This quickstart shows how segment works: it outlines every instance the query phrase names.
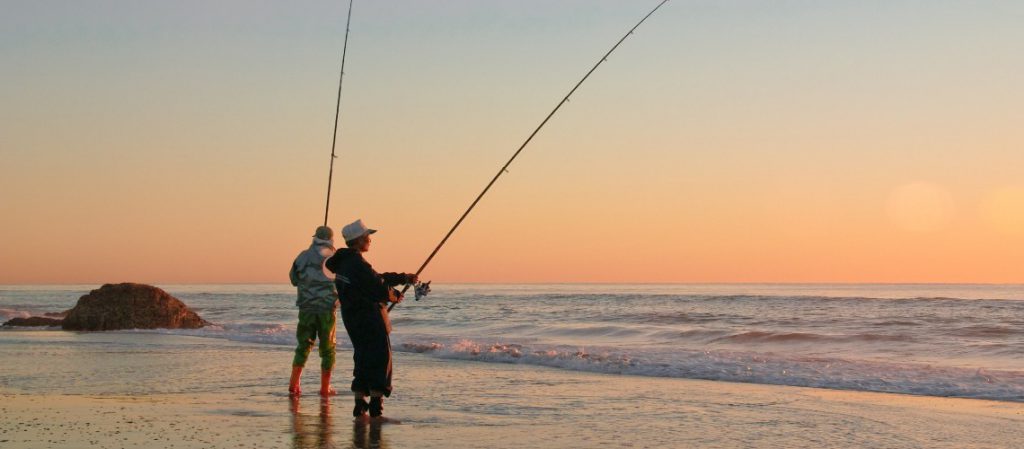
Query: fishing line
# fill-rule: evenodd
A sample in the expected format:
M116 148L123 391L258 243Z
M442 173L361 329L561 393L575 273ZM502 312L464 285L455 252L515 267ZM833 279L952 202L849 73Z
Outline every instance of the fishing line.
M337 157L335 153L340 112L340 105L345 63L347 48L347 42L349 34L353 0L350 0L347 17L345 34L339 79L339 84L337 96L336 113L334 124L334 130L332 136L331 155L329 177L327 189L324 223L324 226L327 226L330 202L334 162Z
M633 34L635 30L669 0L663 0L635 25L605 54L597 62L555 107L544 119L515 152L509 160L499 169L497 173L476 198L431 253L416 272L417 277L424 270L434 257L481 199L501 176L506 173L509 166L540 130L571 96L583 83L608 57L626 38ZM402 291L403 295L409 289L411 284L406 284ZM388 308L389 312L398 304L393 303ZM426 289L429 293L429 282ZM421 295L417 294L417 301Z

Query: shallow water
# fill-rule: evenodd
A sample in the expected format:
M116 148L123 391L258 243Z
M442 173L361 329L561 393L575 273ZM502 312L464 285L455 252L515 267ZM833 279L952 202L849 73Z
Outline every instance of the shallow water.
M351 398L343 395L325 399L308 393L293 401L285 392L290 366L290 347L173 335L109 332L16 331L0 333L0 445L29 449L136 447L184 449L290 447L298 449L359 448L519 448L614 447L657 448L677 447L814 449L824 447L947 448L1015 448L1024 436L1024 404L1018 403L894 395L681 379L594 374L520 364L501 364L439 359L429 354L396 353L396 390L385 406L387 415L403 424L373 425L351 420ZM342 386L352 353L341 350L335 386ZM320 373L314 367L305 372L303 386L314 390Z
M436 358L551 367L612 374L688 378L1017 401L1024 401L1024 285L742 285L436 285L428 299L403 303L393 313L395 349ZM162 285L217 326L199 330L128 331L141 335L130 344L146 345L148 334L171 334L207 337L213 346L235 342L257 343L272 351L289 351L294 339L294 289L285 285ZM0 286L0 320L69 309L79 296L98 286ZM76 342L70 333L54 346L96 343ZM189 376L188 367L180 367L180 375Z

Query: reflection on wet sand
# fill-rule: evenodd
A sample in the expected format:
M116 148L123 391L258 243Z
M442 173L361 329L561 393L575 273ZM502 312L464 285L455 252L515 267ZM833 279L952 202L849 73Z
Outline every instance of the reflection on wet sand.
M290 398L290 408L292 419L293 447L297 449L308 449L331 448L335 447L332 440L330 406L330 400L322 398L319 401L319 415L315 417L310 414L303 413L300 404L300 397L294 396Z
M343 447L335 444L333 440L331 409L331 403L329 398L319 398L319 415L314 417L311 413L303 413L300 403L301 397L291 397L290 402L290 410L292 418L293 449L323 449ZM353 423L352 441L350 447L356 449L387 449L388 445L381 435L382 422L368 419L356 419Z
M382 422L371 420L357 420L353 423L352 446L353 449L388 449L388 444L381 436Z

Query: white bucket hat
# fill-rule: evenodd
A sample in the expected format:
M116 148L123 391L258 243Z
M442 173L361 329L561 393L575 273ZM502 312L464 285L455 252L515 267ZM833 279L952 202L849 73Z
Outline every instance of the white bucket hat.
M342 231L342 235L345 241L347 242L358 239L364 235L377 232L376 230L367 228L360 218L358 220L343 227Z

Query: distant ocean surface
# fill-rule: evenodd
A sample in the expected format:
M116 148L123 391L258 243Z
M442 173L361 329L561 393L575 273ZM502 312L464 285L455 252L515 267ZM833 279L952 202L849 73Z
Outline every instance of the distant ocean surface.
M790 284L676 285L561 284L555 285L435 285L432 295L416 303L411 297L392 312L394 350L421 353L435 358L543 366L616 375L672 377L1024 402L1024 285L794 285ZM293 346L296 317L294 288L286 285L161 285L216 326L197 330L125 331L152 334L167 333L280 346ZM66 310L96 285L0 286L0 320ZM346 335L339 333L339 346L349 347ZM1 332L34 332L4 328Z

